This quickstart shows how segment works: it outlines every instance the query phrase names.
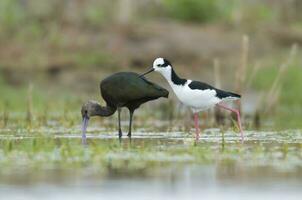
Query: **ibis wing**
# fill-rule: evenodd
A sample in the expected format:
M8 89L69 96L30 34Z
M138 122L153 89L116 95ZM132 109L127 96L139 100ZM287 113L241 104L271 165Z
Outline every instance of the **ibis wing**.
M152 95L157 95L155 96L159 95L161 97L167 97L169 93L167 90L160 86L156 84L149 81L143 77L142 78L145 83L149 85L148 87L150 88L149 91L150 89L149 93Z
M101 92L104 100L108 102L112 102L116 104L121 104L119 105L130 103L128 102L144 99L156 99L156 98L168 96L168 91L153 83L143 78L139 77L139 75L134 73L120 73L110 77L106 79L101 82Z
M154 83L151 82L143 78L137 78L137 79L130 81L127 82L123 87L123 92L121 92L121 94L120 98L127 98L127 100L131 100L146 99L152 99L162 97L164 97L168 95L168 91Z

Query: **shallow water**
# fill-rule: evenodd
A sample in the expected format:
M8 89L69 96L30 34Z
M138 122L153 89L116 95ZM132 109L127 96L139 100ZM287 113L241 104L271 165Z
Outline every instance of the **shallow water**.
M199 142L195 145L192 134L180 132L134 132L131 142L126 136L120 144L115 133L91 127L87 135L87 146L81 145L81 135L78 128L68 129L64 128L52 129L43 128L35 129L2 129L0 136L0 196L6 199L132 199L194 199L198 198L217 199L302 199L302 132L297 130L278 132L265 132L245 131L245 142L241 145L239 134L230 131L222 134L218 129L209 129L204 131Z

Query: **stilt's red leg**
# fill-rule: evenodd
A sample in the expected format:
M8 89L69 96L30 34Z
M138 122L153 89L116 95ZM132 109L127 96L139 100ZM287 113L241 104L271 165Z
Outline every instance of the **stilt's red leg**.
M217 104L218 106L222 108L230 111L236 113L237 117L237 122L240 130L241 138L242 143L244 139L243 135L243 132L241 122L240 112L238 110L230 108L222 104Z
M195 138L196 136L196 141L200 140L199 139L199 125L198 121L199 121L198 117L198 113L194 113L194 117L195 127L196 133Z

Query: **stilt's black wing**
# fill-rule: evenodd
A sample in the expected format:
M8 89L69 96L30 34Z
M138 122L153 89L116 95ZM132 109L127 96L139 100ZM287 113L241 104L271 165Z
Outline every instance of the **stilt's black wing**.
M206 83L201 82L197 81L192 81L188 86L193 90L208 90L206 89L215 90L216 92L216 96L221 99L225 98L232 97L240 98L241 96L241 95L234 93L226 91L221 90L214 87Z

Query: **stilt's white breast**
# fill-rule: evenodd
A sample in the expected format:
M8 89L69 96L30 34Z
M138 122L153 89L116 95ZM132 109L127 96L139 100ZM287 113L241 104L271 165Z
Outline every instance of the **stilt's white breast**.
M178 98L183 104L189 107L195 112L206 110L214 106L221 101L216 95L216 91L213 89L204 89L206 90L198 89L191 89L189 86L192 81L193 80L187 80L183 85L182 81L186 79L181 79L181 81L177 81L182 84L177 84L173 82L172 77L173 70L171 66L166 67L162 68L157 68L158 71L163 75L170 85Z
M192 82L191 80L187 80L187 82L183 85L177 85L172 82L170 82L170 84L174 92L180 101L185 105L191 107L194 112L203 111L201 110L206 110L214 106L221 101L220 99L216 97L216 91L212 89L201 90L197 89L191 89L188 85Z

